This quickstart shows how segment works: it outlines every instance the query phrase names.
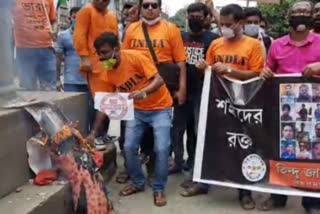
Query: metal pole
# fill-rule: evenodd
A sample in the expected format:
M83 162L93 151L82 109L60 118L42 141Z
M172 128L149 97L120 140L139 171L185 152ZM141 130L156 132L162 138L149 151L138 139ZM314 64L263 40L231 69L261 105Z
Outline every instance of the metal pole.
M0 107L3 103L15 98L16 98L16 88L14 84L13 64L14 60L13 55L13 39L12 41L13 36L12 19L12 15L11 11L12 11L13 4L11 0L1 0L0 5L0 39L1 37L0 44L0 84Z

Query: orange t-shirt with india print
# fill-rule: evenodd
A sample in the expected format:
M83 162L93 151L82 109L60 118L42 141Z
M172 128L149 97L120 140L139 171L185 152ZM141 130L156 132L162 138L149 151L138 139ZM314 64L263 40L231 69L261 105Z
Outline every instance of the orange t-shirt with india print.
M120 64L117 68L106 71L109 83L113 85L115 91L129 93L134 91L143 89L151 83L152 79L157 73L157 69L152 61L143 54L139 52L132 50L121 50L120 54L121 60ZM171 107L172 103L172 99L168 90L163 84L158 90L150 94L144 99L134 101L134 107L139 110L144 110L148 111L155 110L160 110Z
M160 22L154 25L147 27L150 39L152 43L159 62L172 62L176 63L186 61L186 55L183 42L180 31L175 24L169 22L162 19ZM133 49L141 51L145 54L152 59L150 52L147 45L143 31L142 25L142 21L141 21L130 24L125 33L122 49Z
M256 39L251 38L244 35L241 39L235 42L230 42L224 39L225 38L220 38L212 42L207 52L206 60L208 64L212 65L218 62L220 62L229 66L234 69L237 69L243 71L247 70L257 72L261 72L264 66L265 59L264 56L263 48L260 42Z

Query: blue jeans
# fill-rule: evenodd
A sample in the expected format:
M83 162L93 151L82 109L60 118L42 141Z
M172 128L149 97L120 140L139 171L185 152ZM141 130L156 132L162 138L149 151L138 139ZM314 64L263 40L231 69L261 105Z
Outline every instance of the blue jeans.
M49 47L47 48L17 48L18 78L19 76L20 87L27 90L38 90L37 84L38 79L39 81L41 90L56 90L56 57L53 48Z
M153 127L154 141L154 151L156 156L155 161L155 175L154 179L152 183L152 188L154 192L159 192L164 191L167 182L168 172L168 161L171 143L170 134L172 123L172 112L171 108L162 110L150 111L135 110L135 119L132 121L127 121L126 125L126 129L124 149L128 172L131 179L136 187L143 189L145 185L145 177L142 170L138 152L143 135L145 130L149 127Z

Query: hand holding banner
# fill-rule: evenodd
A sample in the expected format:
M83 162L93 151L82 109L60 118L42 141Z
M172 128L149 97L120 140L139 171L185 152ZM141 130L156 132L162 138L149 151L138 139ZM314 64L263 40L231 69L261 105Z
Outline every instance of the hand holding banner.
M105 93L97 92L95 96L95 109L106 114L112 120L133 120L134 118L134 107L133 100L129 98L129 93Z

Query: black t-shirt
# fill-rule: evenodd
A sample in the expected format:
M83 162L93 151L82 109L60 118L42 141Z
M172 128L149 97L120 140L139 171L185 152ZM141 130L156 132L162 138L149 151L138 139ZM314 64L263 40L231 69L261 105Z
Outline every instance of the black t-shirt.
M206 60L206 53L212 41L218 38L218 35L209 31L206 31L199 35L193 35L189 32L182 32L182 38L184 42L185 49L187 56L186 64L187 66L187 93L188 97L199 92L202 88L203 80L203 73L199 72L195 66L197 62L201 59Z

